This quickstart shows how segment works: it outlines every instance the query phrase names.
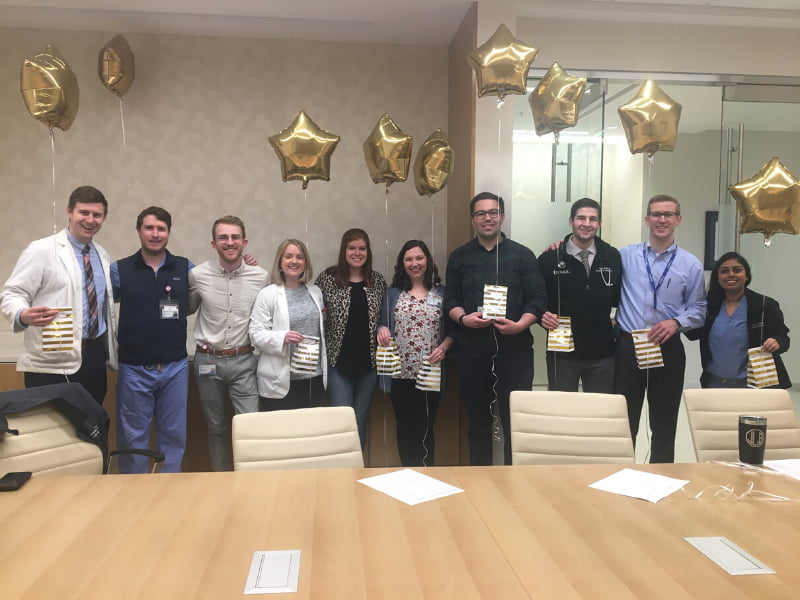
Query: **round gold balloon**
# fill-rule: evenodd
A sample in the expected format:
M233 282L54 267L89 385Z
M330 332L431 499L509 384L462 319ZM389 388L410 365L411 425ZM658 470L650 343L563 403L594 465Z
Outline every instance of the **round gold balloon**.
M418 194L430 196L444 188L453 169L453 150L443 130L437 129L428 137L417 153L413 169L415 186Z
M27 109L33 117L51 129L57 127L67 132L73 122L79 106L79 89L76 77L64 58L54 46L48 45L43 51L32 58L24 58L21 70L20 89Z
M98 74L102 84L118 97L122 97L130 88L135 78L135 61L133 53L127 41L123 35L117 34L106 43L99 53L98 58Z
M504 24L500 24L494 34L483 44L467 55L467 60L474 70L477 80L478 96L496 95L501 102L506 94L515 94L522 95L526 94L526 81L530 65L538 53L538 49L524 44L515 38Z
M308 182L313 179L330 181L330 158L340 140L340 137L322 129L302 110L285 130L268 138L280 161L283 181L301 180L303 189L307 188Z
M565 128L575 126L579 118L580 103L586 87L587 82L586 78L573 77L567 74L555 61L548 71L531 94L529 100L536 131L538 136L553 132L557 143L560 131Z
M730 186L729 191L736 200L739 214L739 233L761 232L764 236L765 247L770 245L772 236L776 233L797 234L800 230L800 182L781 162L778 157L774 157L760 169L758 173L752 177Z
M405 182L408 176L413 142L413 137L404 134L388 114L383 114L364 143L363 147L365 159L370 175L374 183L385 183L387 187L394 182Z
M673 100L656 84L651 80L647 80L640 88L635 98L626 104L619 107L618 111L628 142L630 152L634 154L646 152L651 158L657 151L672 151L675 146L677 132L682 106Z

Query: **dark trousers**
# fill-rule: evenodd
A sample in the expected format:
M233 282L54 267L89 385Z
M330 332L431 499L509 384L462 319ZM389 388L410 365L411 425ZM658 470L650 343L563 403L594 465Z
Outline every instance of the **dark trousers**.
M24 384L26 388L70 382L80 383L100 405L102 405L107 391L107 380L105 342L105 335L82 347L82 364L77 372L71 375L52 373L24 372Z
M546 357L548 376L548 390L553 391L578 392L580 383L582 383L582 392L593 393L613 393L614 384L615 356L598 359L577 359L569 357L569 353L548 352Z
M471 356L463 352L459 352L458 363L460 394L467 408L469 423L468 435L471 465L492 465L492 432L494 420L492 410L496 395L500 418L504 435L504 464L511 464L511 451L509 401L510 392L516 390L531 390L533 379L533 350L529 347L496 356Z
M420 466L433 466L435 449L434 424L441 396L440 392L428 392L416 389L416 381L411 379L392 379L391 386L391 398L396 420L397 445L402 465L407 467Z
M652 434L650 463L674 462L674 446L678 415L683 387L685 364L685 354L683 345L677 333L660 347L665 366L640 370L637 366L632 337L624 332L618 340L616 355L614 392L626 396L631 434L635 445L646 389L649 409L649 418Z
M287 394L284 398L278 399L267 398L262 396L259 397L259 410L263 412L268 411L287 410L292 409L316 407L321 405L323 394L322 376L317 376L312 378L295 380L290 380L290 387Z

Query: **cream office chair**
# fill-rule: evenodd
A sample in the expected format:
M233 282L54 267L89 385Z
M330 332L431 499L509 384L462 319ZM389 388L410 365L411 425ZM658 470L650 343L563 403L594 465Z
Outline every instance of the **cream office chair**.
M634 452L630 431L625 398L621 395L588 393L544 391L513 391L510 396L510 412L512 464L630 463L634 463Z
M103 470L103 458L101 449L95 444L81 440L75 432L75 428L65 416L47 403L21 413L6 415L9 428L19 430L19 435L0 435L0 472L25 471L46 475L91 474L101 474Z
M316 408L242 414L233 416L232 433L234 470L302 469L307 468L359 468L364 466L354 410L349 407L320 407Z
M788 391L780 389L752 389L709 388L684 390L683 396L696 455L698 462L715 461L738 461L738 415L749 414L767 417L766 459L800 458L800 426Z

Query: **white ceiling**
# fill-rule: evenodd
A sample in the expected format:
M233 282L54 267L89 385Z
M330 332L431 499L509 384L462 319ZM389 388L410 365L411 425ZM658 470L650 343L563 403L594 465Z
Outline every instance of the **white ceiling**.
M161 33L280 39L310 39L324 41L378 42L406 44L447 45L473 0L135 0L0 0L0 27L19 28L113 31L128 33ZM507 0L515 6L516 14L523 17L744 25L800 29L800 0L545 0Z

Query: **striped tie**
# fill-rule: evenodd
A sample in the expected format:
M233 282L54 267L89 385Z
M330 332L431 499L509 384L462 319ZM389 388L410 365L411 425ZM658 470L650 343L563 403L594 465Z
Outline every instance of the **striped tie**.
M588 277L590 273L590 264L588 259L590 252L587 250L582 250L578 252L586 272Z
M88 338L93 340L97 337L99 325L98 320L98 312L97 297L93 275L93 271L90 258L90 248L87 244L82 250L84 269L84 280L89 311Z

